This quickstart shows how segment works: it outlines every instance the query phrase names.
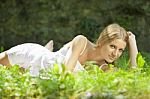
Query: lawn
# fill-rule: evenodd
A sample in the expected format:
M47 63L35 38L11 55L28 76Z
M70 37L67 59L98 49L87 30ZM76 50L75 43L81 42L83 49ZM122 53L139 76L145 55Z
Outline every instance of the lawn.
M40 76L38 77L31 77L28 71L29 70L23 70L19 68L20 67L16 65L11 68L7 68L4 66L0 66L0 98L4 99L11 98L15 99L22 98L20 99L32 98L41 99L45 98L52 99L148 99L150 96L150 72L149 68L150 66L148 62L143 63L145 59L147 61L148 57L144 58L141 57L143 56L139 56L138 63L138 68L136 69L127 68L125 67L128 63L128 61L124 58L126 57L122 57L117 64L117 69L114 69L114 65L110 65L110 70L106 72L104 72L95 65L88 63L88 67L86 71L81 71L76 73L72 73L65 70L65 66L64 65L60 66L62 67L62 71L58 70L58 66L56 63L53 69L50 69L45 72L44 70L40 72ZM123 66L121 68L121 65L125 65Z

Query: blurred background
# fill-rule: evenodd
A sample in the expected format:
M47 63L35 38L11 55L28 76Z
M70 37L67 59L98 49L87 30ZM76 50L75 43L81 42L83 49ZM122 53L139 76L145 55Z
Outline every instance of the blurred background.
M6 50L15 45L23 43L32 42L44 45L50 40L53 39L54 41L54 50L58 50L64 44L71 40L75 36L79 34L84 34L90 41L95 42L103 28L108 25L112 23L118 23L126 29L132 31L136 35L138 47L140 51L150 52L150 0L0 0L0 46L1 46L0 50Z

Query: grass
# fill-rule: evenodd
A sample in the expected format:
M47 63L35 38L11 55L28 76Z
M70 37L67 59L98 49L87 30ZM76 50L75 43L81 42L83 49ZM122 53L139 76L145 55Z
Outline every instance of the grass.
M117 71L112 70L105 72L99 69L96 65L90 64L89 65L90 69L83 71L75 73L73 73L65 71L65 67L66 66L62 65L63 71L59 71L57 64L55 65L53 69L48 70L47 72L43 71L42 70L39 77L31 77L28 71L28 70L23 71L18 67L20 66L14 66L11 68L7 68L4 66L0 66L0 98L4 99L8 98L12 98L16 99L21 98L25 99L27 98L44 99L42 98L55 99L108 99L148 99L150 96L150 72L149 68L150 66L148 62L146 62L143 66L136 69L127 69L126 66L128 61L126 60L124 56L116 63L118 67ZM146 61L147 57L145 57Z

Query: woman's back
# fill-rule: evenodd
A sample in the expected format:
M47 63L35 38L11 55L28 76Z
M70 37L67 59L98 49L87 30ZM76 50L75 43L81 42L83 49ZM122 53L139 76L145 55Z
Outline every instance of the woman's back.
M11 65L15 65L16 64L26 69L29 68L30 72L30 73L32 76L36 76L39 75L39 71L42 69L52 68L55 63L57 63L60 67L61 70L61 63L62 65L65 59L65 57L71 53L67 46L65 46L58 51L56 52L50 52L49 50L42 46L38 44L28 43L24 43L26 44L23 44L16 46L12 48L7 51L6 52L8 56L9 60L11 64ZM84 69L79 62L80 61L77 61L74 71L83 70L84 70Z
M11 64L11 65L15 65L16 64L24 68L30 68L31 75L32 74L38 74L40 68L45 68L45 66L50 65L50 61L48 60L52 60L54 58L55 54L55 53L49 51L49 50L42 46L38 44L28 43L24 43L26 44L23 44L16 46L12 48L7 51L6 52L8 56L9 60Z

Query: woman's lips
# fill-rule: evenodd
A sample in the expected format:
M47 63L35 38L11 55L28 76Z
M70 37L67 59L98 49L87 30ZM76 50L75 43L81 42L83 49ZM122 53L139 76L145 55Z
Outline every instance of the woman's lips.
M114 61L115 59L116 61L116 58L111 56L109 56L109 59Z

